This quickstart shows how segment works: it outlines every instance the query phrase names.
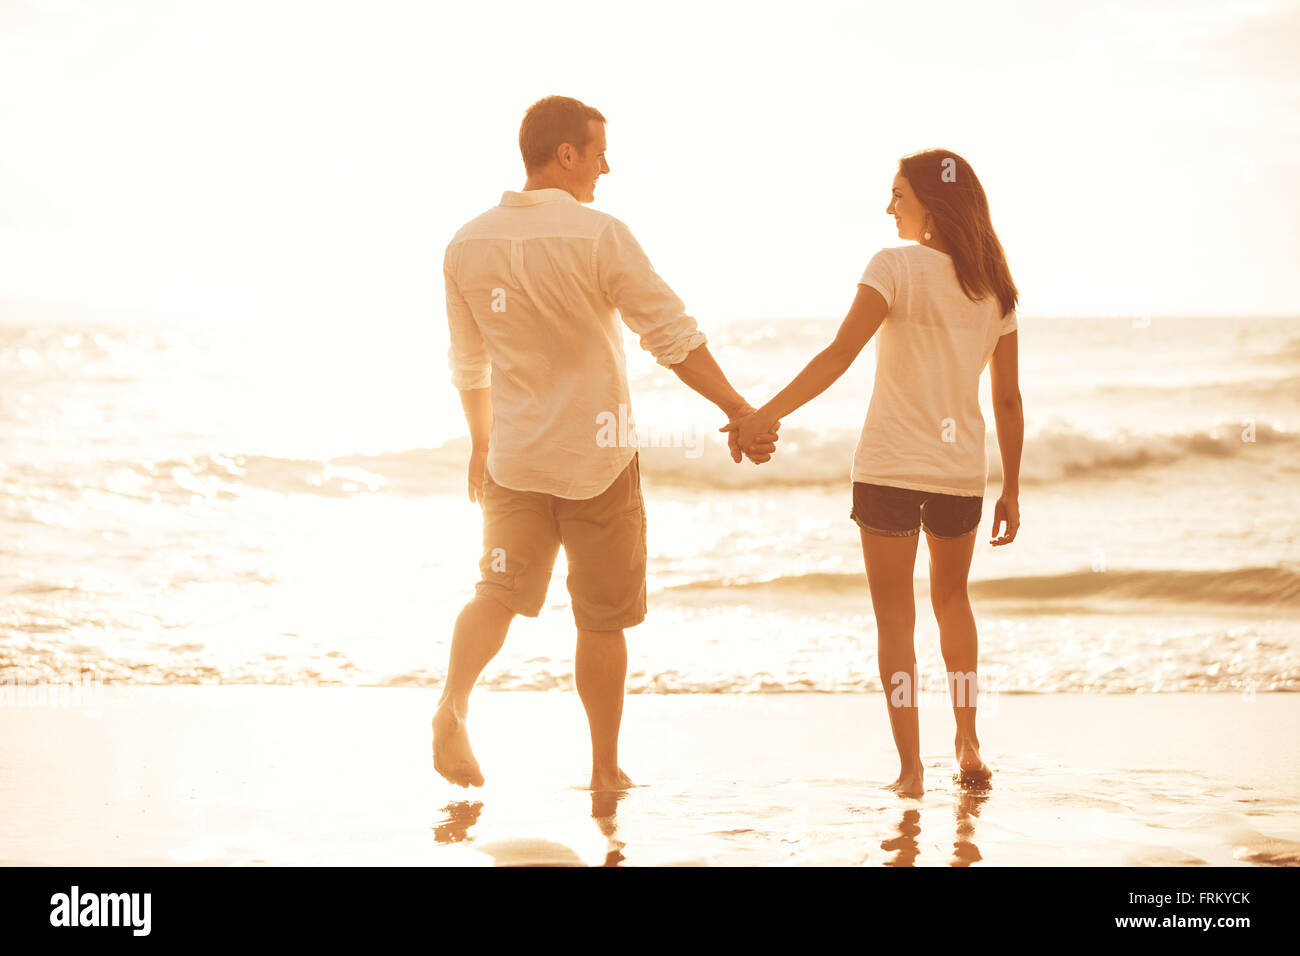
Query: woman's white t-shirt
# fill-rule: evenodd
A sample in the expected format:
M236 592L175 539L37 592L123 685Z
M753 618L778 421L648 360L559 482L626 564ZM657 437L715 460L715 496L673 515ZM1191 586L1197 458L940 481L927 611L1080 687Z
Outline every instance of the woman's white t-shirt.
M960 288L952 258L946 254L920 244L882 249L872 257L859 283L877 289L890 309L877 334L877 363L873 393L852 468L852 481L964 496L983 496L988 469L984 421L979 404L979 379L1001 336L1018 328L1015 310L1002 316L997 297L991 294L975 303Z

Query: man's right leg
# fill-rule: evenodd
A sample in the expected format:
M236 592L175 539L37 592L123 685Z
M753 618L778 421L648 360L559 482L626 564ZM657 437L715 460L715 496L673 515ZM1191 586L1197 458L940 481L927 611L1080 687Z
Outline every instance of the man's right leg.
M484 780L470 746L466 729L469 696L481 672L502 647L514 612L492 598L477 594L460 613L455 626L445 688L433 721L433 755L435 770L450 782L463 786L481 786Z
M575 674L577 689L588 718L592 749L592 771L590 787L593 791L623 790L634 785L618 764L618 743L625 689L627 662L626 638L623 630L594 630L578 629L575 662Z
M635 455L619 477L603 493L591 499L563 502L557 507L557 519L568 562L568 582L578 634L575 662L576 687L588 717L592 751L591 789L595 792L623 790L634 785L618 764L618 746L627 672L627 648L624 630L643 622L646 612L646 518L639 476L639 455Z

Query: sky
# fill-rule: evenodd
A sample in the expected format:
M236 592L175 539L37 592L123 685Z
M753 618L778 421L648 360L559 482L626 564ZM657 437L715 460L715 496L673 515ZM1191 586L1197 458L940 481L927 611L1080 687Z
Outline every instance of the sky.
M0 0L0 295L136 309L202 322L253 320L287 329L444 322L441 255L455 229L524 183L516 133L525 107L545 94L575 95L606 114L609 166L593 205L627 222L658 270L700 319L842 317L872 252L901 242L884 211L900 155L942 145L966 156L981 179L1027 315L1300 315L1300 177L1300 3L1273 2L842 3L502 3L65 0Z

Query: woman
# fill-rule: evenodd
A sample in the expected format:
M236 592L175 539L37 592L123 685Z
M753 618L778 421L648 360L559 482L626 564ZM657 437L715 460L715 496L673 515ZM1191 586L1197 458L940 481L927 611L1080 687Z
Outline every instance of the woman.
M930 596L938 624L956 719L955 756L962 782L986 786L992 773L980 756L975 724L976 627L966 589L987 474L985 426L978 402L979 376L989 362L1003 474L1002 492L994 509L993 546L1009 544L1019 531L1018 478L1024 425L1017 370L1017 291L990 219L986 196L970 165L956 153L936 148L902 158L886 212L896 219L899 237L918 245L884 248L869 261L852 307L834 339L787 387L749 417L728 425L741 449L750 448L779 421L824 391L847 370L869 339L880 329L877 370L869 409L853 463L853 518L858 524L878 632L879 667L901 771L888 789L910 796L924 791L916 702L913 570L920 529L925 528L930 558Z

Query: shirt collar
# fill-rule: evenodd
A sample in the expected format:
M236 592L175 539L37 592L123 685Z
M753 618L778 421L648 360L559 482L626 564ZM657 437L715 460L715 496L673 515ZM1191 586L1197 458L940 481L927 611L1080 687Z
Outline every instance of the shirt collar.
M548 202L561 201L577 203L576 199L567 191L559 188L545 188L541 189L518 191L504 191L500 205L507 206L530 206Z

